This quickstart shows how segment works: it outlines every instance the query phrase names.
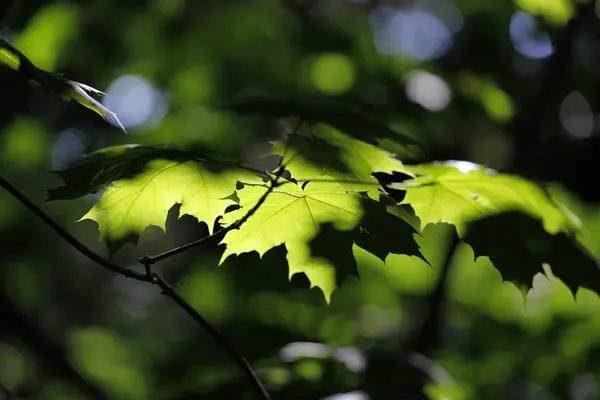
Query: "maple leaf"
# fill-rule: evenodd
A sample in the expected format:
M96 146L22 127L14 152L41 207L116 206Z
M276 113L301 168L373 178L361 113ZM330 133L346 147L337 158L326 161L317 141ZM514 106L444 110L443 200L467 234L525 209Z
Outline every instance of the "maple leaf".
M217 155L204 148L197 146L183 150L175 147L147 146L136 144L126 144L103 148L87 154L64 170L55 171L65 182L63 186L48 190L48 200L55 200L74 199L92 193L96 193L117 180L131 178L144 171L148 162L155 159L162 159L180 162L191 161L201 162L203 167L215 172L225 169L245 168L243 164L236 159Z
M327 259L311 257L309 242L318 234L320 224L332 223L336 230L347 231L356 227L362 216L359 194L349 193L344 187L334 182L326 182L332 178L324 176L322 181L311 182L302 188L293 182L287 182L274 189L254 214L238 229L230 231L226 234L221 243L226 245L220 264L232 255L255 251L262 257L267 251L285 243L289 268L289 277L297 273L305 273L311 283L312 287L317 286L323 291L326 301L330 301L331 294L336 286L336 269ZM221 221L224 225L232 224L244 216L249 208L253 207L269 188L264 186L247 186L238 192L241 209L225 214Z
M337 180L339 184L347 189L359 192L366 192L372 199L378 199L380 183L371 173L380 172L407 171L403 164L390 153L375 146L353 138L331 127L325 125L321 125L314 128L312 137L308 137L297 134L290 135L288 141L275 142L269 154L280 154L283 158L281 162L296 181L301 182L313 179L318 176L326 175Z
M158 226L164 230L167 214L170 208L176 204L181 204L180 215L186 214L196 217L198 221L207 223L210 233L217 217L223 214L227 206L234 203L231 196L235 190L237 180L260 180L254 175L242 170L228 170L218 173L210 171L200 163L193 161L180 162L169 160L156 159L149 162L145 171L132 178L117 180L108 187L100 199L81 220L90 219L98 223L100 231L100 239L108 242L109 248L113 253L126 241L136 242L140 234L150 225Z
M499 271L504 279L531 287L535 275L544 272L543 263L550 264L553 274L565 283L574 295L580 287L586 287L600 293L600 267L597 261L590 252L570 236L563 232L551 234L545 231L540 221L522 213L516 212L507 212L501 214L487 217L473 222L468 225L465 240L473 249L475 256L487 256Z
M455 162L437 163L407 167L416 177L400 183L390 184L392 188L406 190L406 195L401 204L409 204L421 221L421 229L431 223L449 223L455 225L460 235L464 234L465 223L486 216L512 210L516 210L541 219L547 231L553 233L560 231L573 231L578 229L577 223L535 183L519 177L500 173L469 162Z

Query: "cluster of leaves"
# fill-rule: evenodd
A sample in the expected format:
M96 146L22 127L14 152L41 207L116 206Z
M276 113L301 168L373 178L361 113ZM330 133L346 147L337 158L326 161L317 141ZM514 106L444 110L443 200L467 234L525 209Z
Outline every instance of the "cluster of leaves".
M581 285L599 291L600 271L593 257L574 239L579 228L576 220L540 186L521 177L504 174L467 162L446 162L408 166L380 147L352 137L326 124L316 124L306 133L293 133L274 143L268 154L280 156L280 166L273 171L260 171L233 159L219 157L197 149L179 149L131 145L106 148L90 154L68 169L59 172L66 184L49 192L49 200L70 199L104 190L98 202L82 218L98 222L101 239L107 243L112 254L128 241L135 242L149 225L164 227L169 208L181 204L180 215L190 215L207 224L211 235L216 221L221 229L235 225L235 229L226 229L221 244L225 246L220 263L232 256L255 251L262 255L281 244L286 247L289 275L304 273L313 285L322 289L327 301L346 273L356 274L356 270L348 271L341 253L351 254L353 246L358 246L384 260L391 253L422 257L415 239L427 224L446 223L454 225L460 237L472 246L477 256L489 256L506 279L530 286L534 275L543 271L543 263L550 263L555 274L574 291ZM396 174L404 178L384 185L375 176ZM404 197L400 202L385 191L402 191ZM576 272L570 268L574 259L579 260Z
M600 271L595 259L575 240L579 227L566 208L552 199L543 187L520 177L504 174L467 162L433 163L407 166L379 145L384 141L393 148L411 149L422 157L425 149L413 138L390 129L375 118L359 110L328 99L297 100L262 98L246 98L227 105L228 109L240 114L261 114L273 117L296 116L320 125L312 125L308 135L294 133L273 144L269 154L279 156L281 160L276 172L256 170L237 160L212 154L201 148L180 149L130 145L110 147L93 152L68 169L59 172L66 185L49 191L48 200L72 199L103 190L101 198L81 220L90 219L98 223L101 237L113 255L127 240L135 243L150 224L164 229L168 210L179 203L181 216L187 214L208 225L211 235L216 221L225 233L221 243L225 245L221 263L231 256L256 251L261 256L277 246L285 245L290 275L303 272L313 285L322 289L327 301L343 277L340 253L351 253L354 244L374 254L384 261L389 253L421 256L414 238L429 224L444 223L454 225L460 237L472 246L477 256L488 256L507 279L528 285L546 262L574 292L582 285L600 292ZM38 68L12 45L0 38L0 62L67 100L74 99L123 129L116 114L88 95L103 93L91 87ZM385 185L375 177L386 175L403 177ZM402 201L396 201L385 192L403 192ZM337 254L327 251L327 243L335 244ZM570 266L575 259L578 266L574 271Z

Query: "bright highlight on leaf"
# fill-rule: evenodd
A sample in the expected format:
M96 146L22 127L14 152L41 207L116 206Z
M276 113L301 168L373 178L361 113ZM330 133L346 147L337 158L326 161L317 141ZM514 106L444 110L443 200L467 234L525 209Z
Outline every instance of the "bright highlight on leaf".
M421 220L421 229L432 223L448 223L456 225L459 234L463 235L465 225L469 221L491 215L513 210L524 212L529 215L542 219L545 228L548 232L571 231L577 229L576 223L567 216L546 194L539 186L523 178L506 174L501 174L472 163L462 162L448 162L416 166L407 168L418 177L390 187L406 190L406 197L401 204L409 204Z
M321 125L314 128L312 137L293 135L285 142L275 142L270 154L277 154L283 156L282 162L298 182L314 179L318 176L326 175L336 180L346 189L361 192L367 192L371 198L378 199L380 186L377 180L371 174L375 172L386 172L390 173L394 171L408 172L402 163L391 154L377 147L351 137L335 129L325 125ZM336 163L338 159L342 163Z
M211 172L195 161L179 162L159 159L150 162L144 172L131 179L118 180L108 187L98 202L81 220L90 219L96 221L99 225L101 239L109 242L114 250L125 241L136 241L140 234L151 224L164 229L168 210L177 203L181 204L180 215L188 214L207 224L211 233L215 219L224 213L227 206L235 202L228 197L235 191L237 180L256 179L254 175L241 171L225 171L221 173Z
M10 68L18 71L20 66L20 60L18 55L8 49L9 48L0 47L0 62L6 65ZM0 41L0 45L3 43Z
M228 246L222 256L221 263L230 256L255 251L261 256L274 247L285 244L288 254L289 276L302 272L306 274L312 285L321 288L328 303L336 284L336 272L334 266L326 260L312 258L310 254L309 241L318 234L319 224L332 223L337 230L350 230L356 227L361 218L362 212L359 195L349 193L340 185L334 182L315 181L306 185L304 189L292 182L286 183L273 190L258 210L239 229L228 232L222 242ZM248 209L255 205L268 188L267 186L247 186L238 192L241 209L226 214L221 221L225 226L233 223L244 216ZM331 180L331 177L324 176L319 179Z
M62 75L40 69L33 64L29 59L13 46L4 40L0 38L0 63L5 65L17 71L29 79L37 82L47 90L54 92L60 96L64 101L74 100L80 104L94 111L106 120L121 128L125 133L126 131L116 114L89 95L103 95L104 93L90 86L77 82L66 79Z

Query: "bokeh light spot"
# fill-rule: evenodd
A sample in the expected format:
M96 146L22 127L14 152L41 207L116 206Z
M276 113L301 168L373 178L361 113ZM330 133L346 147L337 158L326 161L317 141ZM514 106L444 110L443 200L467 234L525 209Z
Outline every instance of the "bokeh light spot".
M379 52L388 55L403 55L415 61L427 61L436 59L444 55L452 45L452 34L447 26L435 16L428 12L420 10L410 10L400 11L388 6L384 6L376 9L371 16L371 20L375 35L375 43Z
M60 133L54 144L52 151L52 166L53 170L62 170L66 168L76 160L81 157L84 151L83 134L82 132L75 130L68 129Z
M479 95L484 106L489 116L493 119L499 122L505 122L511 119L514 114L514 106L512 100L505 92L491 84L484 84Z
M554 49L550 39L547 33L539 32L537 29L536 22L533 17L522 12L516 12L511 19L509 30L511 39L517 52L526 57L534 59L540 59L548 57L553 53Z
M337 53L325 53L315 58L310 65L310 76L313 83L320 91L329 94L340 94L348 91L354 84L356 76L356 72L353 62L345 55Z
M417 71L410 74L406 81L406 96L412 101L432 111L439 111L447 107L451 100L452 94L447 84L439 76L423 71Z
M103 99L103 104L110 109L117 113L124 127L127 128L158 123L165 115L167 108L167 103L162 94L157 90L146 80L138 76L131 75L127 75L119 78L111 84L107 91L106 95Z
M37 67L48 70L54 70L58 60L66 46L70 37L76 36L78 28L78 14L75 8L67 3L60 2L47 6L36 13L34 17L29 21L28 25L17 37L14 43L18 49L26 55Z
M567 95L562 102L559 112L560 120L565 130L575 137L580 138L585 138L591 136L594 129L594 116L590 105L586 99L581 93L574 91Z
M24 118L20 118L13 122L9 128L5 131L2 149L2 158L7 165L9 164L14 167L25 169L31 168L40 164L44 161L49 145L48 133L42 124L33 120Z

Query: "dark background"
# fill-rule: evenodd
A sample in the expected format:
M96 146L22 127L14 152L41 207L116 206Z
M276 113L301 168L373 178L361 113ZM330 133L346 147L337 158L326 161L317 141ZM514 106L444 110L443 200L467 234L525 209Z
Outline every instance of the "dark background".
M597 145L600 83L600 28L596 4L566 0L491 1L483 0L362 1L358 0L218 1L165 0L87 2L18 0L0 26L0 36L14 44L39 67L106 91L103 103L118 113L129 133L125 135L92 112L29 83L7 68L0 68L0 172L83 243L106 255L93 221L76 222L98 197L44 203L45 191L62 183L49 171L63 168L86 152L105 146L128 143L185 145L198 142L222 153L256 156L286 124L282 121L238 117L212 108L241 95L334 96L372 111L384 122L427 143L429 157L418 161L460 159L563 184L570 192L558 191L585 226L581 242L600 257L600 225ZM423 319L423 306L442 264L441 227L429 226L419 243L431 266L414 257L394 256L394 269L364 254L359 280L349 278L327 306L320 291L298 274L288 282L284 248L271 249L261 261L255 253L233 258L217 269L221 249L211 246L166 260L156 268L253 363L274 399L348 400L421 398L413 392L421 370L426 369L425 395L434 400L500 399L598 399L600 324L600 297L587 290L579 290L576 301L564 285L551 276L537 274L529 291L504 281L485 256L474 260L472 249L462 244L449 280L438 346L424 369L407 366L408 339ZM110 274L77 253L10 196L0 190L0 383L7 399L12 392L34 399L252 399L248 384L225 353L155 287ZM137 256L159 252L202 236L207 229L187 216L178 220L176 207L169 215L166 234L150 226L137 247L130 244L115 256L120 264L138 269Z

